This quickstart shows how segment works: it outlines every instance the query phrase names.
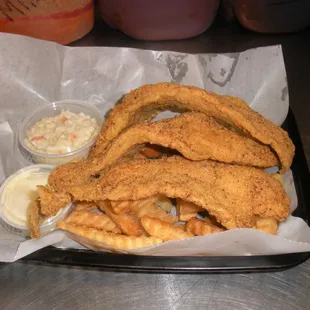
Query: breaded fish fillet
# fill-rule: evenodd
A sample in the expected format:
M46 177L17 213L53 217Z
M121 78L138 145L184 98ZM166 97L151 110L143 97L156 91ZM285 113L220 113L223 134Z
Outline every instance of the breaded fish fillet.
M101 131L97 141L90 153L90 157L94 158L102 156L110 142L114 139L124 130L130 126L137 123L149 122L159 113L164 110L177 108L183 111L193 111L200 112L213 117L230 126L240 129L246 134L263 144L270 146L278 156L281 166L282 172L286 171L291 165L295 150L294 146L287 133L272 122L253 110L241 99L228 96L223 96L212 93L196 87L169 83L159 83L152 85L146 85L136 89L125 96L120 104L117 105L110 113Z
M62 208L66 207L71 201L71 198L69 194L62 190L57 191L57 192L52 189L52 188L48 186L44 186L38 185L37 188L39 197L38 200L40 204L40 210L41 214L47 216L56 215L58 211Z
M185 157L192 160L203 160L210 159L225 163L232 163L242 165L262 167L264 168L278 165L277 158L269 148L251 139L240 135L235 132L229 130L219 124L212 118L201 113L189 112L176 117L151 123L138 124L131 127L126 130L113 140L111 144L107 147L105 152L98 161L98 171L113 163L126 154L129 149L138 144L148 143L155 144L174 149L181 153Z
M257 216L274 218L279 221L283 221L288 217L290 200L280 183L274 178L260 169L249 167L216 163L211 161L191 161L177 156L154 160L135 160L115 165L105 173L101 175L99 179L88 185L76 186L67 188L68 192L77 200L89 201L106 200L137 200L160 194L173 198L179 198L196 204L206 209L220 224L229 229L240 227L255 227Z
M100 157L87 160L83 162L71 163L58 167L49 178L49 184L57 189L89 182L91 179L90 175L95 174L108 166L113 164L126 155L136 147L141 144L148 143L159 145L177 150L185 157L192 160L203 160L210 159L221 162L260 167L264 168L278 165L277 158L269 148L249 138L227 129L216 122L213 118L201 113L192 112L188 112L170 119L165 119L158 122L137 124L130 127L113 140Z

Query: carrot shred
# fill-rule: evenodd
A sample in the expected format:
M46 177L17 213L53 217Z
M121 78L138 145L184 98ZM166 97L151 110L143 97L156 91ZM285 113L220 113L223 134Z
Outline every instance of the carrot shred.
M71 133L71 140L70 138L72 145L74 141L77 137L74 133Z
M44 136L37 136L30 139L33 141L39 141L45 138L44 137Z
M67 117L63 116L62 115L61 120L62 124L63 124L69 119Z

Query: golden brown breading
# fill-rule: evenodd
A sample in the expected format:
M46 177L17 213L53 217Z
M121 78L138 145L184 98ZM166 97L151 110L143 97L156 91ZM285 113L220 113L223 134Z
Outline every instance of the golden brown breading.
M99 171L116 162L121 158L134 146L140 144L149 143L159 145L176 150L185 157L192 160L200 160L211 159L220 162L261 167L265 168L278 165L278 160L268 146L264 146L253 140L229 130L217 123L213 118L200 113L188 112L172 118L150 123L137 124L127 129L111 142L102 156L96 160L97 168L93 169ZM91 161L90 165L95 165Z
M48 178L48 184L56 190L64 190L67 186L78 185L88 183L92 180L91 176L93 172L91 169L92 167L87 160L82 160L84 161L66 163L55 168L51 173Z
M98 139L95 144L90 153L90 158L97 158L102 156L110 142L114 139L125 129L134 124L151 121L160 111L177 108L183 111L193 111L200 112L220 120L230 126L241 129L243 132L261 143L271 147L277 155L280 161L282 172L286 171L291 165L294 154L295 148L286 131L285 131L250 108L243 100L234 97L218 95L193 86L188 86L171 83L160 83L152 85L145 85L136 89L125 96L120 103L112 110L103 126Z
M80 162L66 164L56 168L49 177L49 184L56 189L64 189L68 186L78 185L88 183L94 179L90 174L95 174L113 164L128 157L128 153L133 154L134 148L138 152L143 144L148 143L158 145L177 150L185 157L192 160L201 160L210 159L221 162L260 167L269 167L278 165L278 159L269 148L247 137L239 135L235 132L229 130L216 122L213 118L200 113L189 112L173 118L151 123L138 124L133 126L126 130L113 140L100 157Z
M56 215L60 209L64 208L65 207L71 202L71 198L69 194L63 191L54 191L51 187L47 186L37 186L39 198L38 197L40 204L40 211L42 215L51 216Z
M106 165L98 158L90 160L85 160L74 162L67 163L59 166L54 169L49 176L48 180L48 184L56 190L65 190L67 186L80 185L90 183L96 179L97 174L100 170L104 169ZM125 162L137 158L145 158L140 152L144 145L136 145L131 148L122 158L118 158L118 162Z
M77 200L86 200L90 201L103 200L137 200L160 194L173 198L180 198L198 205L204 208L217 219L220 224L229 229L240 227L254 227L256 222L256 216L269 217L282 221L288 217L290 200L280 183L274 178L263 171L256 168L216 163L211 161L190 161L178 156L155 160L136 160L116 165L100 177L95 183L90 186L85 185L68 188L68 192Z
M41 219L39 201L37 200L33 200L28 210L28 224L30 232L30 237L32 238L36 238L40 237L40 217Z

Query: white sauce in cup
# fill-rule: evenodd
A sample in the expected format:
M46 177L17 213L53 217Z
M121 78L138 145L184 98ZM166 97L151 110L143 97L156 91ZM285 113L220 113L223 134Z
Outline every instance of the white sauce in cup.
M75 113L68 111L62 111L59 115L52 117L44 118L29 129L26 134L25 143L31 150L47 154L63 154L77 150L86 144L95 136L99 133L100 127L96 120L96 119L82 113L75 114Z

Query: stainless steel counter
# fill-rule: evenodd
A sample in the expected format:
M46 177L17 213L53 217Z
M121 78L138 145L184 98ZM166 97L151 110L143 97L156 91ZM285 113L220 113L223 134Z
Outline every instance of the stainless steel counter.
M197 275L163 274L143 274L108 272L69 267L36 265L22 262L11 264L0 264L0 310L63 309L167 309L251 309L255 310L280 309L310 309L309 299L310 285L310 259L308 261L292 269L282 272L265 274ZM195 53L212 52L230 52L260 46L283 43L283 51L287 70L291 105L298 123L308 162L310 161L310 107L309 103L310 73L310 30L294 35L266 36L252 33L242 30L236 25L229 27L224 24L217 24L211 30L200 36L189 40L171 42L138 42L104 26L100 23L89 35L72 45L77 46L87 45L132 47L161 50L172 50Z

